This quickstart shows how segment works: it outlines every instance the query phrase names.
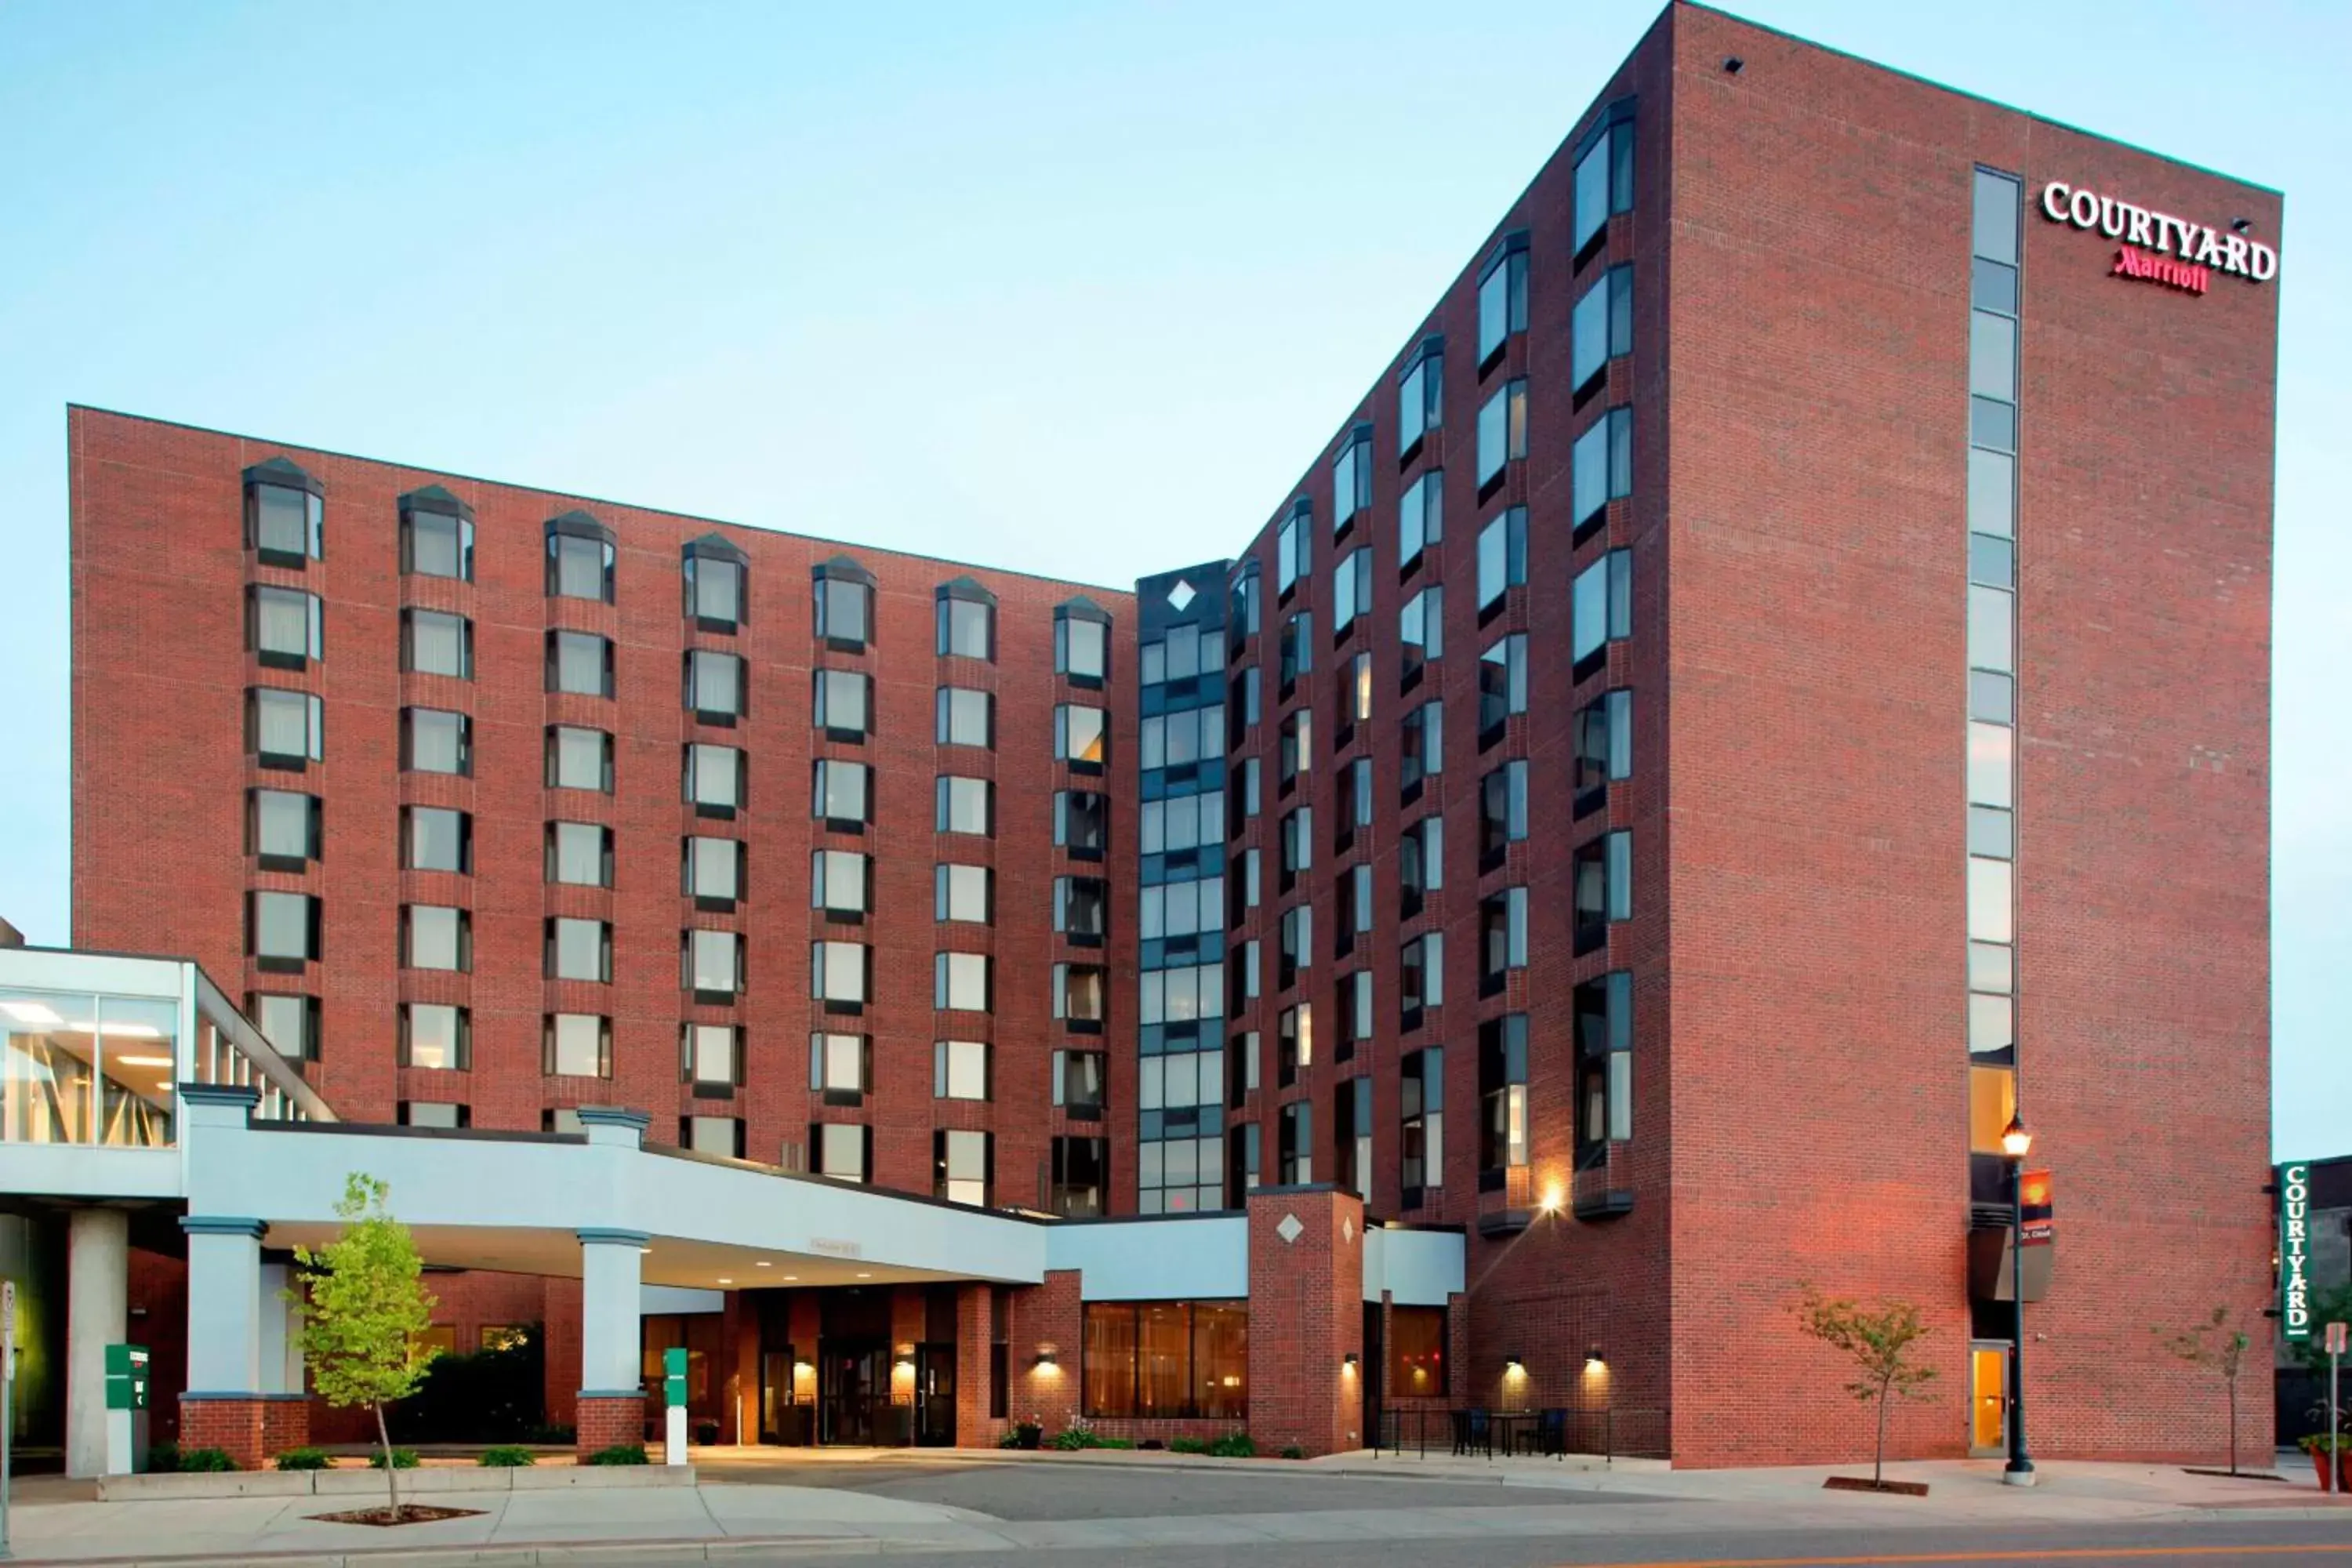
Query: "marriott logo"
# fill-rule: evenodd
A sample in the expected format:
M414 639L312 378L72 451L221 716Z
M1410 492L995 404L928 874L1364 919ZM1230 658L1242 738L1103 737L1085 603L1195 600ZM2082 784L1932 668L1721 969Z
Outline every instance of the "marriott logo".
M2215 273L2233 274L2259 283L2275 279L2280 265L2277 250L2236 233L2228 233L2053 180L2042 192L2041 205L2046 218L2123 242L2112 275L2153 280L2202 295Z

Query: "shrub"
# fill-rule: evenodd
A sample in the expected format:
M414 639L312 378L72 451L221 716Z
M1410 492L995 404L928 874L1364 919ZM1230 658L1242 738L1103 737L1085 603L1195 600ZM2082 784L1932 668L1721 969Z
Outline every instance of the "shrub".
M598 1451L589 1457L584 1463L600 1466L643 1466L648 1463L646 1449L643 1444L616 1444Z
M224 1449L214 1447L180 1450L175 1469L189 1473L219 1473L235 1471L239 1468L233 1458Z
M698 1446L715 1446L719 1441L720 1427L717 1420L705 1420L694 1423L692 1441Z
M176 1473L182 1468L182 1456L176 1446L156 1445L150 1447L147 1458L146 1473Z
M1215 1439L1208 1445L1206 1452L1213 1457L1231 1458L1255 1458L1257 1451L1255 1442L1245 1431L1227 1434Z
M1194 1436L1177 1436L1168 1442L1168 1450L1173 1453L1191 1455L1208 1455L1211 1451L1211 1445L1207 1439Z
M1289 1460L1302 1460L1307 1457L1303 1447L1293 1443L1285 1447L1280 1452L1280 1458Z
M435 1356L416 1391L397 1406L395 1424L414 1440L430 1443L572 1443L572 1432L554 1435L544 1426L545 1354L543 1330L536 1324L526 1326L497 1347Z
M392 1468L397 1469L412 1469L419 1467L419 1456L415 1449L404 1447L395 1447L391 1450ZM384 1451L380 1448L371 1452L369 1456L369 1467L381 1470L385 1468Z
M1033 1446L1024 1442L1024 1428L1013 1426L1002 1433L997 1440L997 1447L1002 1449L1014 1449Z
M480 1456L478 1465L484 1468L522 1468L535 1465L535 1456L530 1448L518 1445L499 1445L487 1447Z
M2339 1433L2335 1434L2316 1433L2302 1436L2297 1445L2306 1453L2324 1451L2339 1453L2352 1452L2352 1434Z
M274 1468L279 1471L313 1471L332 1468L332 1461L323 1449L311 1447L302 1447L288 1450L274 1457Z

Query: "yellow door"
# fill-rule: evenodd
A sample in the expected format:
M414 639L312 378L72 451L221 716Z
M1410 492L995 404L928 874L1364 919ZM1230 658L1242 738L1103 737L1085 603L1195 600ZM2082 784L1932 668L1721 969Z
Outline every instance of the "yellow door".
M2004 1347L1987 1348L1979 1346L1971 1349L1971 1450L1978 1454L2000 1453L2006 1444L2005 1421L2008 1350Z

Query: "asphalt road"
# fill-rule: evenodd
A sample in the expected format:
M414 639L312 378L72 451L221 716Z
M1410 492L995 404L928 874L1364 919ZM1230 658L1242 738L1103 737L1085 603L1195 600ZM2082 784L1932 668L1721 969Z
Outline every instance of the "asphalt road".
M1937 1568L2028 1568L2039 1563L2068 1568L2316 1568L2323 1564L2352 1564L2352 1520L2313 1522L2107 1525L1994 1531L1914 1528L1893 1531L1790 1531L1534 1539L1461 1538L1135 1551L1118 1553L1115 1568L1843 1568L1865 1564L1934 1565ZM1013 1553L1000 1552L858 1556L900 1568L1005 1568ZM1071 1551L1046 1554L1094 1568L1108 1560L1097 1553ZM819 1559L782 1556L730 1558L745 1564L785 1564Z
M1456 1484L1420 1479L1389 1482L1242 1471L1224 1473L1203 1469L1134 1469L1034 1464L874 1464L700 1468L704 1480L831 1488L969 1510L1007 1521L1029 1521L1192 1517L1206 1515L1362 1511L1398 1509L1601 1504L1665 1500L1629 1489L1623 1491L1535 1490L1486 1483Z

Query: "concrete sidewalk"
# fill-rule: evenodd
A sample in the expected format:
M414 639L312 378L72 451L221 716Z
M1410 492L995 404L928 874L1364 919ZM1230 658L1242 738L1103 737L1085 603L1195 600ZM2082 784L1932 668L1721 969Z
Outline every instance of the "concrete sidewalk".
M1160 1546L1230 1546L1379 1540L1797 1531L1808 1529L2352 1517L2352 1506L2321 1497L2308 1472L2285 1481L2191 1476L2174 1467L2047 1463L2034 1489L2001 1486L1999 1461L1890 1464L1889 1477L1930 1484L1927 1500L1824 1491L1822 1479L1857 1468L1674 1472L1658 1466L1637 1474L1578 1471L1540 1461L1402 1461L1349 1455L1314 1462L1207 1461L1208 1466L1277 1469L1297 1481L1297 1501L1284 1511L1014 1521L968 1510L821 1485L707 1484L676 1490L495 1494L446 1500L483 1508L478 1517L388 1531L311 1520L338 1503L310 1497L123 1504L27 1501L14 1512L14 1550L26 1563L195 1564L270 1563L280 1568L390 1568L398 1561L516 1564L736 1559L925 1551L1136 1551ZM1408 1484L1381 1509L1316 1501L1324 1478L1410 1479L1485 1479L1526 1489L1526 1500L1472 1508L1415 1505ZM1191 1468L1160 1456L1099 1455L1013 1459L1011 1463ZM1611 1507L1546 1499L1567 1489L1619 1494ZM967 1468L1003 1462L1010 1457L964 1453ZM698 1455L711 1476L725 1466L721 1453ZM906 1461L910 1474L947 1459ZM814 1462L819 1468L860 1462L835 1458Z

